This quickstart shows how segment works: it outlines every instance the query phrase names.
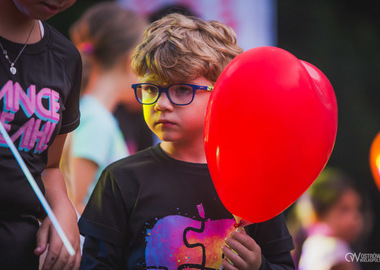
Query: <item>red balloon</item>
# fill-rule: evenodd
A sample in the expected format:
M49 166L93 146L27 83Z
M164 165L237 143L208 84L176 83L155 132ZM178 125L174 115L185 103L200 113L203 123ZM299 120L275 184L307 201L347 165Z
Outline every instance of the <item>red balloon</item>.
M371 145L370 150L370 166L373 177L378 188L380 191L380 131L376 136Z
M232 213L251 222L261 222L272 218L282 212L304 193L324 168L332 152L337 132L337 107L335 95L332 86L324 74L311 64L297 59L294 55L282 49L274 47L260 47L246 51L235 58L224 70L217 81L209 101L205 122L204 139L206 155L211 176L219 196L227 209Z

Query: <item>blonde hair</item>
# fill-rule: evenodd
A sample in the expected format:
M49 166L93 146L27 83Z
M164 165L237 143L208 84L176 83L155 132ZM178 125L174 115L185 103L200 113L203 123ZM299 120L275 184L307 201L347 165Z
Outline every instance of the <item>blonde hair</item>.
M146 74L153 74L164 82L181 82L203 76L211 82L215 83L221 72L232 59L243 51L237 44L235 32L229 27L217 21L208 21L195 17L186 16L178 14L170 14L149 25L144 34L143 42L137 47L133 55L132 68L139 77L143 77Z

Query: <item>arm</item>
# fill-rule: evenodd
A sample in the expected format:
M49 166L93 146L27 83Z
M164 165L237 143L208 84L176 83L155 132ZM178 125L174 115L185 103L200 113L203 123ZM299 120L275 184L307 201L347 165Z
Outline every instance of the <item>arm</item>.
M86 203L85 198L86 200L90 187L97 182L96 178L99 167L102 167L110 162L110 157L109 152L113 142L114 129L112 128L112 124L108 122L104 119L100 121L99 116L92 114L87 114L84 112L88 110L85 105L82 111L83 113L82 123L73 134L72 147L72 160L71 164L73 181L73 201L74 205L80 214L82 214Z
M73 170L74 188L73 201L74 205L79 213L82 214L85 207L84 200L88 192L89 188L95 177L96 173L98 169L98 165L95 162L88 159L77 157L79 158L73 158L73 164L72 162Z
M42 178L45 188L45 197L52 209L74 249L76 253L73 257L69 255L60 238L48 217L44 219L37 233L37 246L34 253L39 256L47 249L47 254L42 269L78 269L81 257L80 250L79 232L77 224L77 218L76 213L69 199L67 194L63 176L59 168L59 163L66 135L58 135L48 150L48 160L46 169L42 172Z

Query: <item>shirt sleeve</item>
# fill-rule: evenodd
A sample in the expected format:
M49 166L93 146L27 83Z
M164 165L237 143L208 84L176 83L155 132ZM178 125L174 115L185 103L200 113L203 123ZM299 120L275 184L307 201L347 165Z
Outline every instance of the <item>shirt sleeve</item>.
M294 246L292 239L287 227L284 215L281 214L265 222L253 224L245 227L247 234L251 236L261 248L262 254L262 264L260 270L294 269L294 263L290 253Z
M65 74L70 78L71 83L71 87L65 102L62 115L62 124L60 129L59 134L63 134L68 133L72 131L78 127L80 119L79 102L79 98L81 86L82 66L81 58L78 51L75 50L75 64L73 69L70 74Z
M79 221L79 225L80 233L86 237L84 238L90 237L121 247L127 242L128 229L127 222L127 213L119 186L113 175L109 170L105 169L102 174L81 217Z

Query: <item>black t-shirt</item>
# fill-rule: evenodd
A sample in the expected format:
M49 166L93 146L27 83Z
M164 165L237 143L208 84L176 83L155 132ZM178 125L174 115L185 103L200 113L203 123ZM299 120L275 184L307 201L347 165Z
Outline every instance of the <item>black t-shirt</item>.
M81 61L80 56L74 45L56 30L44 22L45 35L39 42L27 45L15 65L17 72L14 76L10 71L10 65L2 53L0 57L0 119L42 191L44 191L40 173L45 169L47 161L47 149L57 135L69 132L76 128L79 124L79 98L81 74ZM43 215L43 210L35 194L2 136L0 134L0 214ZM0 37L0 41L13 62L24 45L15 43Z
M130 153L134 153L140 151L149 147L153 145L154 137L153 133L149 128L144 120L144 117L142 111L136 111L138 112L131 111L124 105L120 105L115 109L114 115L117 120L126 142Z
M102 267L109 269L181 269L185 268L200 269L219 269L222 259L222 247L225 238L233 231L235 222L232 215L222 204L214 187L206 164L195 164L172 159L157 145L114 163L107 167L102 174L79 222L80 232L86 236L83 252L81 269L91 269ZM250 225L247 231L262 248L264 257L273 259L276 264L278 260L291 266L292 262L289 251L294 247L283 217L281 215L265 223Z

